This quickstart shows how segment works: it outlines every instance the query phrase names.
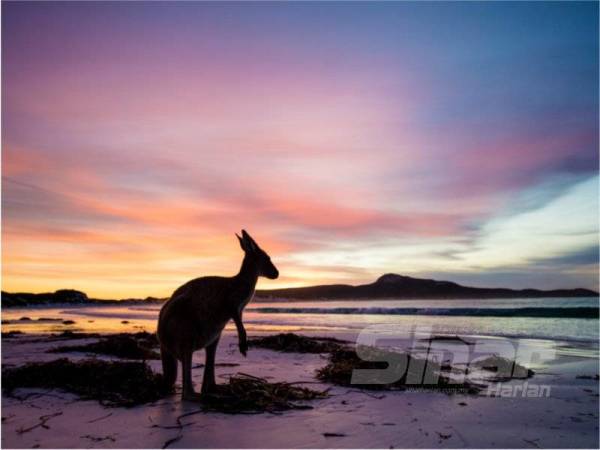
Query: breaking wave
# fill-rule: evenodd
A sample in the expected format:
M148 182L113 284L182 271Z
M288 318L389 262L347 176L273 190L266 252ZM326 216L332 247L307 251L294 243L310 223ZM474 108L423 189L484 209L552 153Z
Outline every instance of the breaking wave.
M461 316L484 317L523 317L599 319L599 307L533 307L511 308L410 308L360 307L336 307L332 308L316 307L258 307L256 308L247 308L247 311L270 314L328 314L381 315L414 315L437 316Z

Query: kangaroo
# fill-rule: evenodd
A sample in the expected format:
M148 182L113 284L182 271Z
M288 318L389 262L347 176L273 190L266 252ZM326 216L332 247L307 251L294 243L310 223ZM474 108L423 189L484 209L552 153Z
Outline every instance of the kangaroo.
M239 273L232 277L209 276L197 278L186 283L174 291L171 297L162 307L159 315L157 334L160 344L163 374L167 386L172 387L176 381L178 360L182 362L182 375L183 381L182 400L199 400L201 396L214 393L217 387L215 380L215 354L222 331L229 320L233 319L237 329L240 353L245 356L248 348L245 328L242 321L243 310L253 297L258 277L262 276L272 279L278 278L279 273L266 252L261 249L246 231L242 229L242 237L236 236L245 255ZM192 353L202 348L206 348L206 359L201 394L194 392L191 375Z

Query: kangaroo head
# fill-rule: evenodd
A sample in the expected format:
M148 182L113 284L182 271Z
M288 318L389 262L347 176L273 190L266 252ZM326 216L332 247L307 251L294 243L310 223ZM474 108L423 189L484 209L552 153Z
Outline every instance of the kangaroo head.
M236 235L240 243L240 245L246 256L253 264L257 268L259 276L263 276L270 279L274 279L278 278L279 274L278 270L271 261L271 260L268 254L258 246L251 236L244 230L242 230L242 237Z

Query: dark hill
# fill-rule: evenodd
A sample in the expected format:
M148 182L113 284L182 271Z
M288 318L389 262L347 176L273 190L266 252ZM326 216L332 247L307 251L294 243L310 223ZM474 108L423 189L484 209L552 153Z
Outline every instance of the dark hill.
M69 289L56 290L54 293L42 293L38 294L28 293L12 293L2 292L2 307L11 307L48 304L86 304L90 302L86 294L80 291Z
M96 304L101 305L121 302L134 303L144 302L149 303L155 303L165 300L151 297L144 299L103 300L93 299L89 298L85 293L77 290L67 289L63 289L50 293L10 293L2 291L1 303L2 307L24 307L36 305L89 305Z
M257 291L257 297L261 300L268 300L274 298L297 299L350 299L438 299L452 298L456 299L473 298L523 298L556 297L596 297L599 293L586 289L570 289L548 290L526 289L518 290L503 288L479 288L463 286L453 282L416 278L394 274L384 274L373 283L355 286L347 285L326 285L296 288Z

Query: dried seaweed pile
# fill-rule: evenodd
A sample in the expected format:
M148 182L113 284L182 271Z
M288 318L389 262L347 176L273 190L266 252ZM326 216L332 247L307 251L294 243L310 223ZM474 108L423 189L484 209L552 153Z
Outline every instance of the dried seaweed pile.
M46 338L38 339L38 342L49 341L68 340L72 340L90 338L96 338L102 336L98 333L75 332L71 330L66 330L59 333L53 334Z
M74 332L70 330L66 330L60 333L52 334L48 336L30 338L30 337L21 331L16 330L6 333L2 333L2 338L9 337L16 337L17 335L27 337L27 338L21 342L32 343L36 343L49 342L62 341L84 339L95 338L99 338L102 336L98 333Z
M260 347L284 352L307 353L328 353L336 351L342 348L345 342L334 338L320 337L310 337L302 336L292 333L283 333L279 334L258 338L249 339L248 344L251 346Z
M162 375L155 374L146 363L138 362L122 362L94 360L86 360L75 363L65 358L43 363L31 363L15 368L2 370L2 389L8 396L18 387L59 389L79 395L82 399L94 399L106 406L123 406L128 407L155 401L165 396L170 391L164 387Z
M79 352L91 353L107 355L130 359L137 359L141 360L154 359L160 359L160 355L152 349L159 345L155 335L145 332L131 334L125 333L104 336L97 342L79 345L62 346L54 348L48 351L54 353Z
M513 360L496 355L493 355L482 360L474 361L470 365L476 368L480 368L486 371L494 373L494 378L489 381L507 381L513 379L526 379L532 377L535 373L534 371L525 367Z
M431 343L436 342L443 342L458 343L468 345L474 345L474 343L466 340L461 337L457 335L435 335L429 338L422 339L422 341Z
M470 393L477 393L481 387L467 381L457 382L442 374L440 365L432 361L415 357L407 353L392 352L373 347L361 346L357 349L360 357L355 350L344 348L339 349L331 353L328 364L317 371L317 379L339 385L371 390L403 390L407 388L421 388L431 390L442 390L446 392L458 391ZM372 369L361 372L355 372L355 369Z
M213 396L204 396L202 400L203 409L231 414L242 413L277 412L292 409L312 409L310 405L295 402L326 398L328 395L326 391L317 391L285 382L269 383L265 379L244 374L238 374L229 378L229 384L219 385L218 394Z

